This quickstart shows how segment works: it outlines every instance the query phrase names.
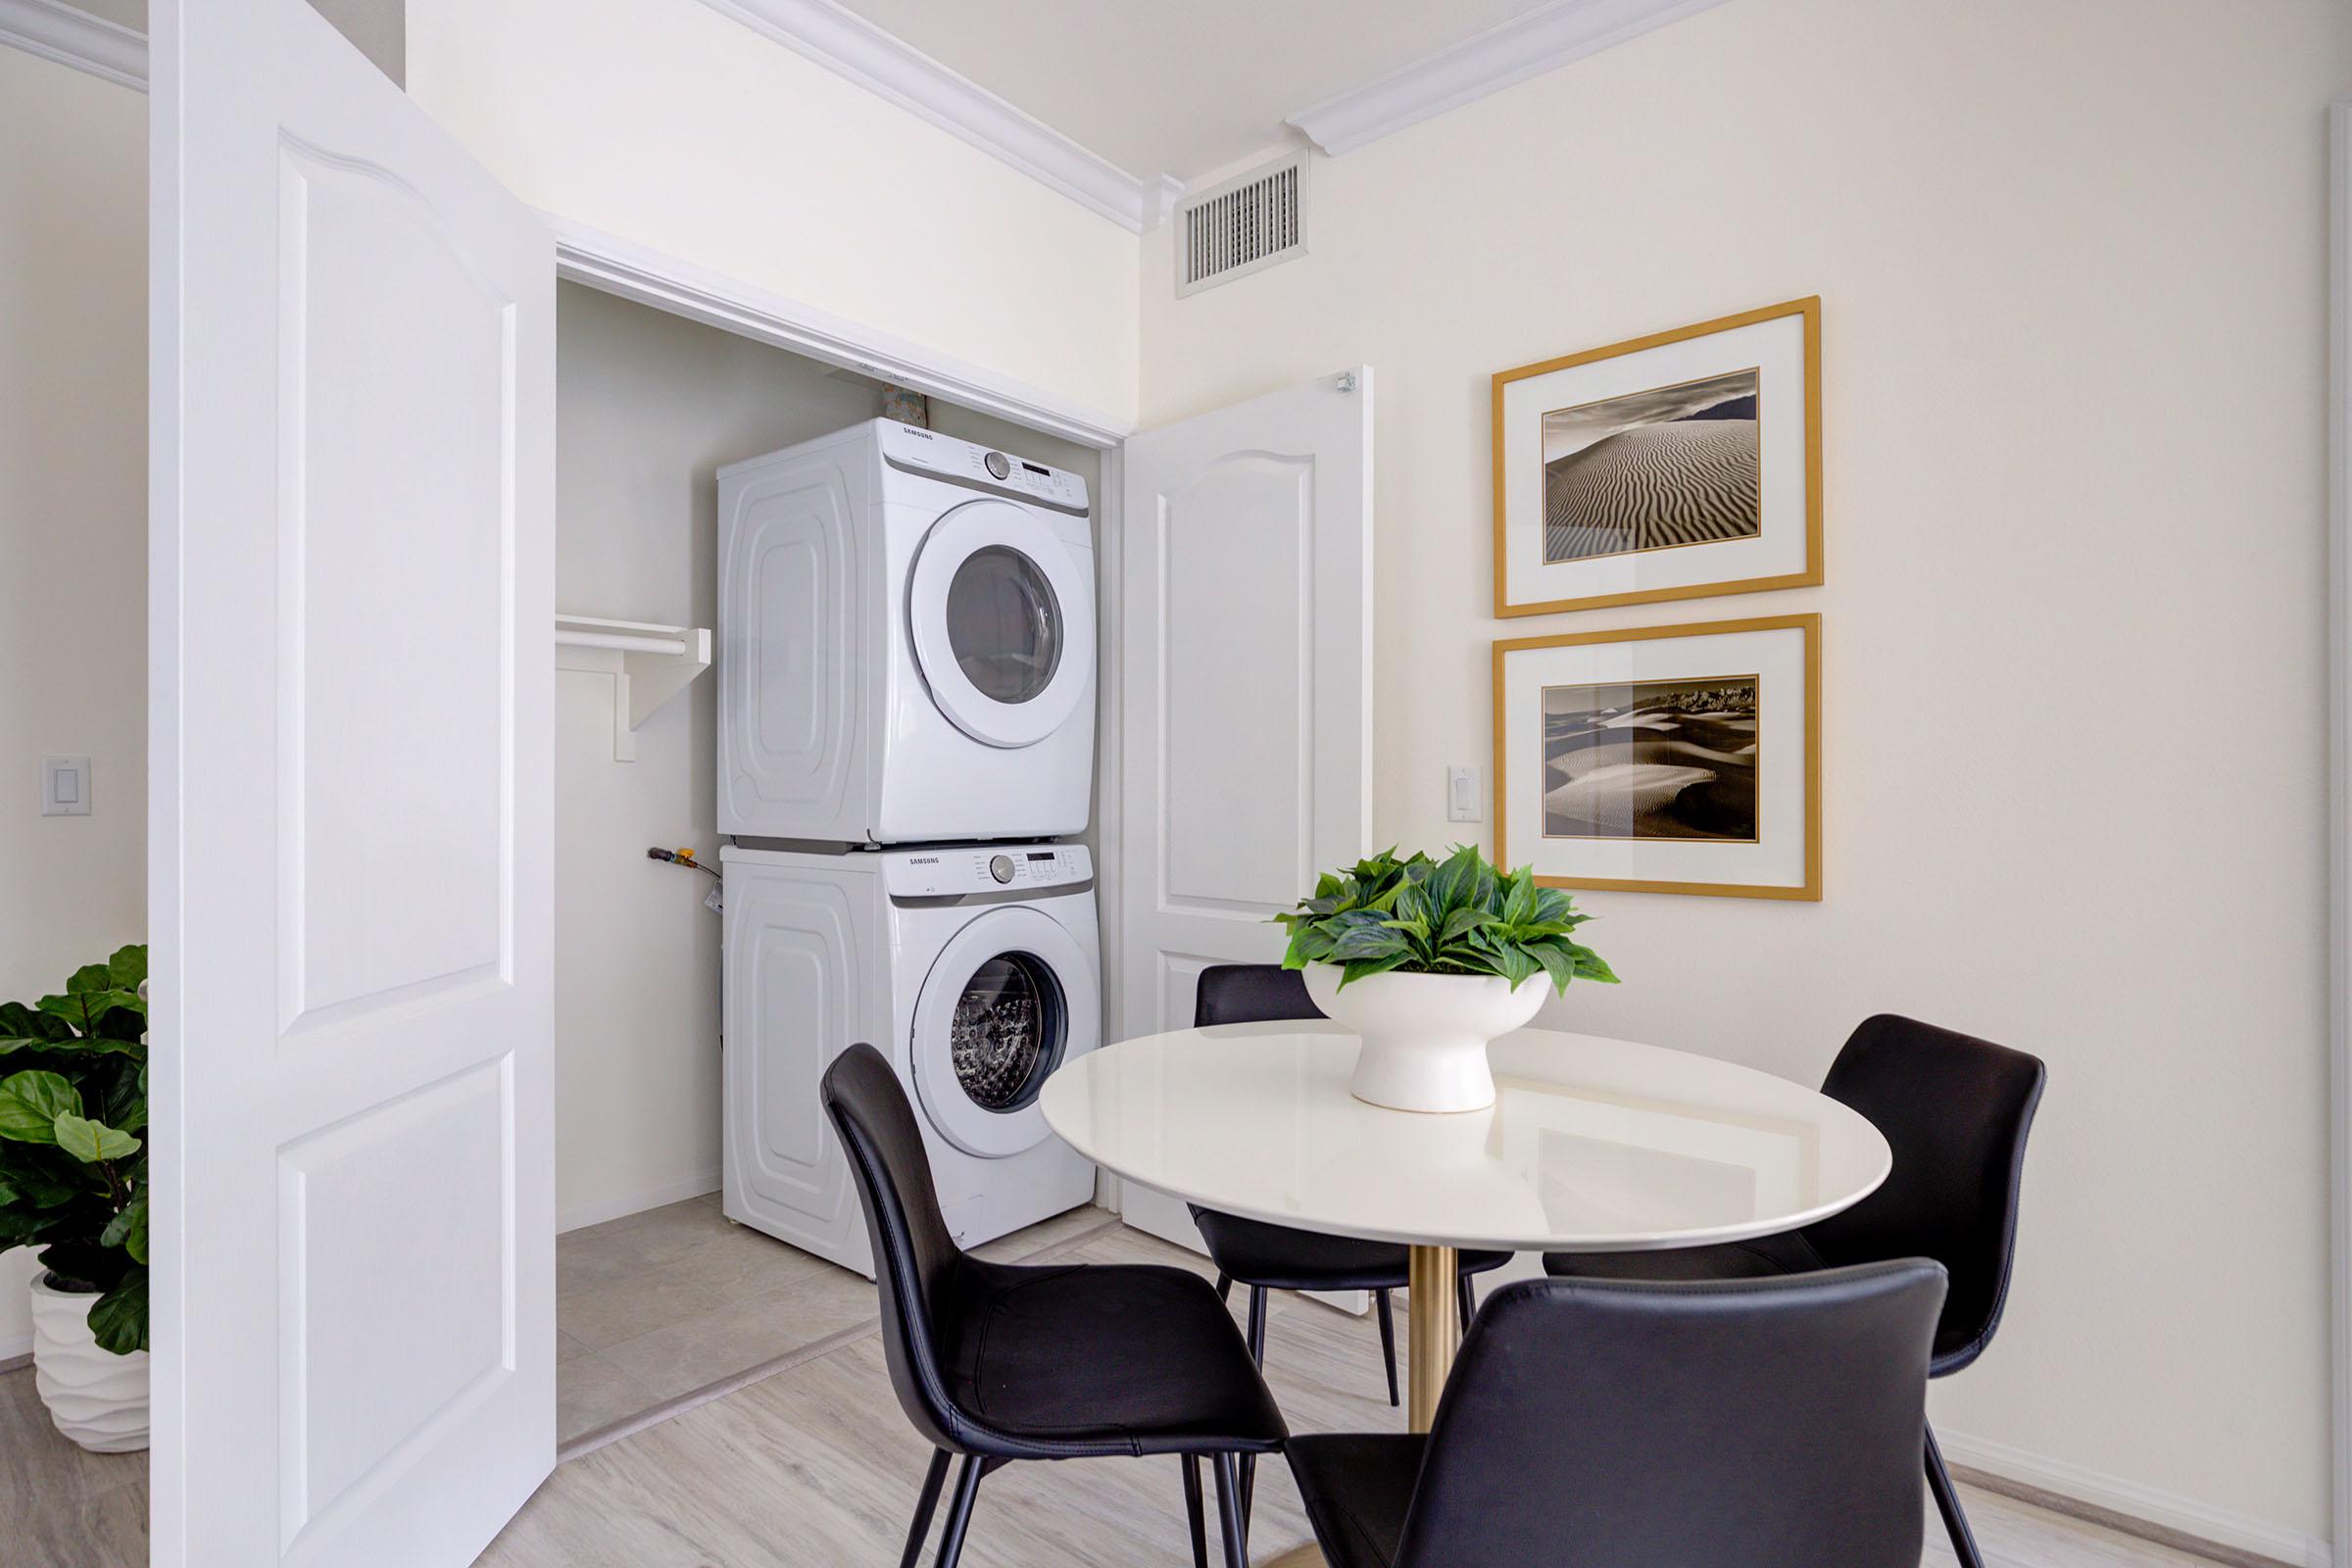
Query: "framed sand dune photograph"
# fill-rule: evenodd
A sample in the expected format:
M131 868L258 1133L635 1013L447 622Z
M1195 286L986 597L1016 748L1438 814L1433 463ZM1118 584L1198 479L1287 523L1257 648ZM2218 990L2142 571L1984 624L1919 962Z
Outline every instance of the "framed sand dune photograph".
M1495 861L1502 865L1532 864L1542 884L1571 888L1810 900L1821 897L1819 616L1803 614L1496 641L1494 646Z
M1823 580L1820 465L1819 300L1809 298L1506 370L1494 376L1495 613L1508 616L1816 584Z

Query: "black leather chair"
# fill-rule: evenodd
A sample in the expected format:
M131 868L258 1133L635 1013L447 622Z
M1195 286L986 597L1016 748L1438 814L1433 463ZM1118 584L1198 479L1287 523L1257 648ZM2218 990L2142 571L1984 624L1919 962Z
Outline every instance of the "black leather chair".
M1207 1563L1199 1461L1213 1459L1227 1568L1246 1568L1238 1459L1277 1449L1286 1436L1283 1421L1223 1303L1197 1274L1160 1266L1011 1266L977 1259L956 1247L942 1217L918 1125L897 1074L878 1051L858 1043L834 1059L821 1081L824 1105L850 1156L872 1239L888 1368L905 1414L935 1447L901 1566L911 1568L920 1555L952 1456L962 1458L935 1564L952 1568L959 1558L979 1484L986 1474L1013 1460L1180 1454L1196 1565Z
M1329 1236L1195 1207L1190 1210L1219 1270L1218 1293L1226 1298L1234 1281L1250 1287L1248 1337L1252 1355L1262 1366L1268 1290L1320 1291L1370 1290L1374 1295L1391 1405L1399 1403L1391 1292L1407 1286L1407 1251L1402 1246ZM1306 992L1302 973L1270 964L1228 964L1206 967L1198 978L1195 1026L1325 1017ZM1458 1307L1465 1329L1477 1310L1471 1276L1497 1268L1510 1259L1509 1251L1465 1250L1458 1254Z
M1939 1264L1916 1258L1781 1280L1660 1285L1566 1280L1525 1281L1496 1290L1468 1336L1427 1436L1338 1435L1293 1438L1286 1450L1326 1562L1343 1568L1918 1568L1923 1531L1917 1469L1930 1348L1945 1281Z
M1546 1255L1545 1268L1553 1276L1625 1280L1731 1280L1785 1275L1908 1256L1935 1257L1948 1270L1949 1286L1936 1333L1929 1376L1943 1377L1968 1366L1985 1349L1999 1323L2011 1273L2026 1142L2047 1076L2039 1058L1975 1038L1891 1014L1871 1017L1855 1030L1827 1075L1822 1092L1862 1113L1886 1135L1892 1152L1892 1169L1885 1185L1850 1209L1796 1232L1737 1245L1637 1253ZM1938 1510L1964 1568L1984 1566L1932 1429L1925 1432L1925 1468Z

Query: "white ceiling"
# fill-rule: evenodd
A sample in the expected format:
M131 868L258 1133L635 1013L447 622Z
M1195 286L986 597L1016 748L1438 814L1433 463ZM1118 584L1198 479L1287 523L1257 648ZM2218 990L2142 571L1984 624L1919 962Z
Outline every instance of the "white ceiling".
M1190 181L1270 147L1298 138L1284 125L1285 118L1539 7L1540 0L838 0L850 10L1131 174Z

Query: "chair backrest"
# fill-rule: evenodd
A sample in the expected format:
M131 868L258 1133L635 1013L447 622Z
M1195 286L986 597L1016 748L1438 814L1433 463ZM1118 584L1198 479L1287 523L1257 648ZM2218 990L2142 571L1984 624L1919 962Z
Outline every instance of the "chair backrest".
M1806 1229L1805 1237L1826 1262L1838 1265L1913 1256L1935 1257L1948 1270L1949 1288L1937 1344L1937 1375L1956 1370L1980 1353L1997 1327L2010 1278L2026 1142L2047 1074L2039 1058L1984 1041L1889 1013L1866 1019L1854 1032L1827 1075L1822 1091L1869 1118L1888 1140L1893 1157L1889 1179L1860 1204Z
M1302 973L1274 964L1218 964L1205 968L1199 974L1194 1023L1196 1027L1261 1021L1325 1018L1308 995Z
M938 1203L930 1163L915 1116L897 1072L873 1046L853 1043L828 1066L820 1085L823 1103L848 1152L868 1225L880 1298L880 1319L891 1379L909 1420L937 1447L961 1448L956 1433L961 1424L940 1376L942 1336L937 1318L967 1260L948 1230Z
M1472 1325L1437 1412L1402 1535L1396 1568L1917 1568L1922 1548L1921 1474L1928 1358L1944 1284L1938 1264L1917 1259L1776 1279L1674 1284L1564 1279L1518 1282L1493 1294Z

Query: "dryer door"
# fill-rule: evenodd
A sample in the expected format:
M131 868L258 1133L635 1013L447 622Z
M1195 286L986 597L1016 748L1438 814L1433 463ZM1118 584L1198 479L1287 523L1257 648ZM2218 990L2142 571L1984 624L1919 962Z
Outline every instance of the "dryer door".
M1049 524L1025 508L1003 500L979 500L953 509L932 525L921 542L910 575L908 612L918 666L935 704L960 730L982 743L1006 749L1033 745L1054 733L1078 709L1092 672L1095 634L1091 586L1084 568Z
M1032 906L1004 905L965 924L946 945L924 981L915 1008L910 1054L919 1100L933 1126L958 1149L979 1157L1005 1157L1029 1150L1052 1135L1035 1101L1046 1079L1062 1062L1095 1048L1100 1033L1100 988L1092 965L1066 928Z

